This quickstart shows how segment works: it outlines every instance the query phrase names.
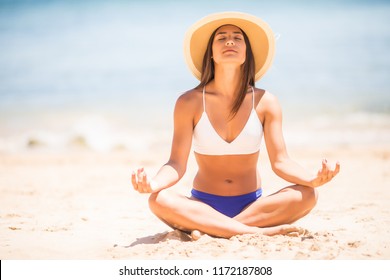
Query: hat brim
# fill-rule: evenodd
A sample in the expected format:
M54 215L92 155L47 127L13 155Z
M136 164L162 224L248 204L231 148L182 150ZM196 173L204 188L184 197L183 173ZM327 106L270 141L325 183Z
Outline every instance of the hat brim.
M275 39L272 31L268 24L257 17L245 13L235 12L224 12L209 15L203 18L190 27L186 33L184 43L184 52L186 63L195 77L199 80L201 79L201 75L203 59L207 46L210 37L215 30L221 26L226 25L234 25L242 29L248 37L254 57L255 63L255 81L259 80L271 66L274 57L275 49Z

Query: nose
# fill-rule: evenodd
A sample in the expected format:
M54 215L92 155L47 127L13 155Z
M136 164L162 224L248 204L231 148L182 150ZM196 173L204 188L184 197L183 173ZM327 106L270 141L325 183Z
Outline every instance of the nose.
M230 40L227 40L225 44L227 45L225 46L234 46L235 44L233 40L232 39L228 39Z

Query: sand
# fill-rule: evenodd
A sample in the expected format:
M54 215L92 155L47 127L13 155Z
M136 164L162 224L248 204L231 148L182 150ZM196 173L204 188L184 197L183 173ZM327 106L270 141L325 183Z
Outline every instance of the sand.
M152 215L147 206L147 196L133 191L130 182L131 171L142 164L149 173L156 172L167 156L167 150L156 147L148 157L125 150L98 153L85 149L62 152L37 149L0 154L0 259L6 260L35 259L41 260L86 259L98 260L113 259L213 259L326 260L333 259L372 260L390 259L390 151L389 146L360 145L343 145L324 148L305 148L297 146L290 150L290 155L305 167L316 170L323 157L341 162L341 172L333 181L319 189L320 195L318 204L310 214L296 223L307 231L299 237L246 235L223 239L205 236L194 242L187 235L169 228ZM264 150L259 164L263 178L264 191L266 195L288 184L274 175L270 170ZM174 188L183 193L189 193L192 177L196 169L191 156L187 175Z

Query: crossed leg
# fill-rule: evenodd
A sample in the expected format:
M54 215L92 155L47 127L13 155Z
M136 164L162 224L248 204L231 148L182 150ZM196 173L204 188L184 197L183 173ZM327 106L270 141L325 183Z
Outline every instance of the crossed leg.
M186 231L191 231L196 230L214 236L229 238L235 235L254 233L260 233L265 235L288 234L292 232L299 232L299 228L289 225L291 223L306 215L315 206L317 199L317 192L312 188L297 185L285 188L269 196L260 198L248 206L239 214L232 218L226 216L204 203L193 198L188 198L170 190L163 190L157 193L150 194L149 203L150 208L154 214L171 227Z
M241 213L234 217L234 219L246 225L260 227L269 227L284 224L290 224L305 216L313 209L317 202L318 198L318 192L316 189L304 186L297 185L293 185L280 190L266 197L262 197L246 207Z

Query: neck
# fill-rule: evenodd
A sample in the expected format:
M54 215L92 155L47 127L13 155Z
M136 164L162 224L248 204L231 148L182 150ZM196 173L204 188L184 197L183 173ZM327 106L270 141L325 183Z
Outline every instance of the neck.
M237 90L239 86L241 78L241 71L239 67L216 67L215 69L214 82L214 87L215 91L223 95L233 97L237 95Z

